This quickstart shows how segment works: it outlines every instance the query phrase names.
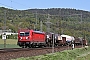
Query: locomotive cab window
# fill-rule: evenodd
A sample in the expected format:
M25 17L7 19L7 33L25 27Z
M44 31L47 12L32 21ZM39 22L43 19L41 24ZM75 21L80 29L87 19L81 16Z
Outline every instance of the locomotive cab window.
M29 36L29 32L25 32L25 36Z
M29 36L29 32L20 32L20 36Z
M24 36L24 32L20 32L20 36Z

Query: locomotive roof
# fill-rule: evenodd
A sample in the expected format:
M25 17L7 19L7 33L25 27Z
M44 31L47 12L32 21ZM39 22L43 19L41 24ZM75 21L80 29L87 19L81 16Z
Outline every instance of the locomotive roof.
M27 29L20 29L22 30L18 30L23 32L26 31L31 31Z
M41 33L41 34L45 32L37 31L32 31L36 33Z
M32 31L38 33L45 33L41 31L29 30L27 29L23 29L18 31L23 32Z

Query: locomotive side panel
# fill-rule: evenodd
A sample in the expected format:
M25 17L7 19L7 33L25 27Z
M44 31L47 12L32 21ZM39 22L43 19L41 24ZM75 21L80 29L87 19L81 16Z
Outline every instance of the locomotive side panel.
M32 34L32 42L40 42L38 43L42 42L45 42L45 37L46 37L44 33L34 32Z

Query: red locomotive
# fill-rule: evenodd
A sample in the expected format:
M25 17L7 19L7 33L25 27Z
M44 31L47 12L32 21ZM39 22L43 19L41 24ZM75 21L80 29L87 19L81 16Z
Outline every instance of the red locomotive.
M33 47L37 45L39 46L44 45L45 45L46 36L44 32L37 31L31 30L19 30L18 33L18 44L19 46L24 48L25 46L25 48L28 47Z

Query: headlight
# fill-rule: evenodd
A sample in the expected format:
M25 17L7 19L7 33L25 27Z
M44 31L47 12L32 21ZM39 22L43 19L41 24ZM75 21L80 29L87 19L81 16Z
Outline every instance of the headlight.
M28 37L25 38L28 39Z
M22 40L22 37L20 37L20 40Z

